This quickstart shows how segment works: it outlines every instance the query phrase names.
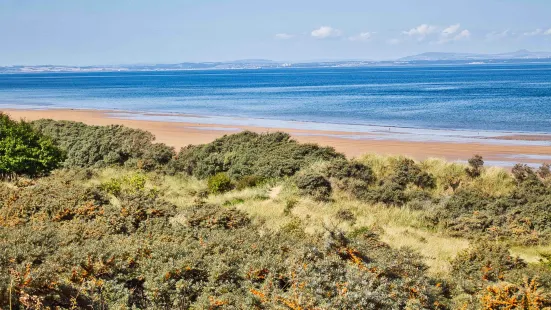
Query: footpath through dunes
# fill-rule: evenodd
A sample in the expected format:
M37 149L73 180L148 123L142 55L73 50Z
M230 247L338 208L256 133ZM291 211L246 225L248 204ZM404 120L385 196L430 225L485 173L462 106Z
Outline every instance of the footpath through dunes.
M290 133L297 141L307 143L316 143L323 146L331 146L351 158L360 156L367 153L375 153L393 155L405 155L421 160L433 157L443 158L449 161L465 161L474 154L479 154L484 157L488 165L511 167L518 162L530 164L534 166L551 160L551 147L550 136L544 135L503 135L497 140L491 137L467 138L446 141L445 137L440 137L438 141L430 140L422 140L428 138L403 133L394 135L382 132L358 132L327 130L313 130L290 128L282 128L255 126L247 126L247 119L236 120L239 124L217 124L215 118L204 118L205 122L200 121L201 117L193 117L198 122L162 121L168 115L152 114L148 116L160 116L154 120L140 119L140 114L134 113L127 113L123 118L119 111L75 110L52 109L48 110L33 110L11 109L3 111L16 119L22 118L30 121L45 118L57 120L67 120L83 122L90 125L105 125L118 124L151 132L156 136L156 141L172 146L177 149L192 144L208 143L226 134L231 134L245 130L256 132L265 132L284 131Z

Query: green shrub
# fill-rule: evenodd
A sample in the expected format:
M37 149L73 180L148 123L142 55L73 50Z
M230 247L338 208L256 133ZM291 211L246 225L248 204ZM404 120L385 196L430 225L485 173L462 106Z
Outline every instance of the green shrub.
M109 179L108 181L104 182L99 187L106 192L116 196L119 196L122 192L132 194L130 193L144 192L147 178L144 174L140 173L135 173L122 177Z
M211 193L216 194L223 193L228 191L232 189L232 184L231 180L226 173L218 173L208 179L208 188Z
M413 182L416 186L417 186L422 189L434 189L436 186L436 181L434 177L430 174L426 172L419 172Z
M394 182L385 182L382 186L366 189L360 188L356 188L354 193L359 199L364 200L368 202L375 203L382 203L388 205L402 206L407 200L407 196L402 185Z
M103 211L90 216L80 215L60 221L38 216L33 208L25 208L34 221L9 228L0 223L0 269L9 271L0 273L0 308L31 308L38 304L45 308L151 308L155 309L190 308L198 309L219 308L281 308L288 304L303 308L347 309L352 308L374 309L379 308L402 309L414 304L427 309L441 308L448 301L444 294L426 274L426 267L418 256L407 250L393 250L372 234L362 233L350 240L337 231L330 231L326 237L319 235L312 236L301 231L300 224L294 229L273 232L253 223L243 212L212 205L203 205L186 208L182 214L176 214L173 206L157 198L139 195L123 196L118 207L103 200L99 206ZM51 199L59 198L65 194L56 190ZM53 179L39 181L43 185ZM31 229L39 224L41 229Z
M503 281L512 281L511 275L518 270L524 270L528 265L520 258L511 256L506 246L493 242L480 242L474 244L468 249L460 253L451 263L451 277L455 280L458 291L473 295L481 293L485 287Z
M516 164L512 169L512 173L515 178L518 182L522 182L528 179L537 177L536 176L536 175L532 168L525 164Z
M551 165L547 163L543 163L538 169L537 173L542 179L546 179L550 177L551 175Z
M114 178L105 182L100 185L101 189L110 194L117 196L121 193L122 189L122 180L119 178Z
M118 125L102 126L91 126L79 122L46 120L44 119L32 122L32 126L41 133L52 138L66 153L67 157L64 163L64 167L101 167L113 165L125 165L146 170L152 170L168 164L175 154L174 149L163 144L153 143L155 138L151 133L137 129L133 129Z
M373 172L371 168L358 162L352 161L348 161L344 159L337 159L330 162L326 169L327 176L331 178L335 178L340 180L350 178L361 180L367 184L371 184L375 179Z
M245 176L239 179L236 184L236 189L238 190L242 190L246 188L255 187L263 183L263 179L261 177L253 175L248 175L250 176Z
M345 158L342 154L335 152L333 148L323 147L312 144L300 144L290 138L288 134L280 132L261 134L246 131L241 133L224 136L208 144L184 147L178 154L177 159L170 165L171 169L176 172L180 171L201 178L206 178L220 172L225 172L233 179L239 179L245 176L254 175L264 179L270 179L293 175L301 169L318 160L329 160L337 158Z
M54 145L50 139L39 133L34 130L29 123L22 121L17 122L11 119L5 114L0 113L0 177L8 177L14 175L26 175L31 177L46 174L58 167L63 160L63 153L58 147Z
M297 175L295 179L295 182L298 188L301 192L303 194L311 196L318 200L327 200L330 198L332 191L331 183L325 178L321 175L313 172L305 172Z
M480 176L482 171L482 168L484 164L484 161L481 155L474 155L473 157L468 160L469 167L467 169L466 167L466 172L471 178L475 178Z

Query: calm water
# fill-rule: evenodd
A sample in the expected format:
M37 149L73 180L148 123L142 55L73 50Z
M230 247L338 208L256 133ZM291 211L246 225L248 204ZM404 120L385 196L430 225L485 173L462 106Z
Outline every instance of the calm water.
M0 75L0 102L4 107L15 106L22 108L57 107L72 108L117 109L150 112L175 112L203 115L232 116L332 123L375 125L437 129L461 129L540 132L551 133L551 64L525 65L467 65L461 66L292 69L248 70L106 73L60 73Z

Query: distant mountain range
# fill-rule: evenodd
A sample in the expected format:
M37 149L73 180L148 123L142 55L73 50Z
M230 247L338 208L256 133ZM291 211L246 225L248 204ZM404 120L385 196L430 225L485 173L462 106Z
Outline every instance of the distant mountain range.
M471 60L504 60L527 59L551 59L551 52L533 52L526 50L520 50L518 51L509 53L491 54L462 53L452 53L430 52L401 58L397 61L448 61Z
M172 64L144 64L92 66L72 66L58 65L0 66L0 73L72 72L107 72L130 71L166 71L189 70L254 69L287 68L313 68L338 67L394 66L422 64L468 64L491 63L508 63L515 62L519 63L542 62L551 62L551 52L533 52L526 50L520 50L515 52L496 54L452 53L430 52L401 58L396 60L388 61L353 60L335 60L303 62L285 62L262 59L251 59L217 62L187 62Z

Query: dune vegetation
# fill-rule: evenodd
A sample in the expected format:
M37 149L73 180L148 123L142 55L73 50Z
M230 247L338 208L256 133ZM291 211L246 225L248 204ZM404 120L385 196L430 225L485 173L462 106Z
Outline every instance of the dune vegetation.
M352 160L330 148L296 142L283 132L261 134L246 132L226 136L204 145L189 146L177 151L155 141L151 133L119 126L90 126L75 122L43 120L30 123L16 122L2 114L0 137L0 248L0 309L341 309L543 309L551 305L551 171L546 164L537 170L518 164L512 171L484 166L483 158L474 155L467 165L436 159L416 161L406 157L369 154Z

